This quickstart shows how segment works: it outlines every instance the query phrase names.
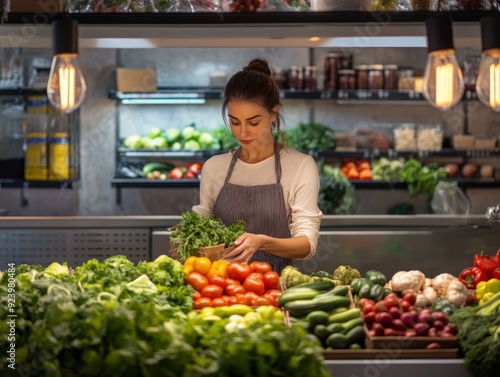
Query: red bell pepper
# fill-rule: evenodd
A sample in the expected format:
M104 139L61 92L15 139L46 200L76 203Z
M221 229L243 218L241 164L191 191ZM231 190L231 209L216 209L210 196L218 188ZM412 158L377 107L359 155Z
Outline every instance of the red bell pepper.
M487 255L482 251L480 252L482 253L474 255L474 266L482 270L488 277L489 279L492 275L494 269L495 270L498 266L495 262L491 260L489 256Z
M465 269L461 272L459 276L459 280L469 289L475 289L478 283L482 281L488 281L489 277L480 268L476 267L470 267Z
M492 274L492 278L496 278L496 279L500 280L500 267L499 267L495 269Z
M500 247L497 251L496 255L492 256L490 259L497 264L498 267L500 267Z

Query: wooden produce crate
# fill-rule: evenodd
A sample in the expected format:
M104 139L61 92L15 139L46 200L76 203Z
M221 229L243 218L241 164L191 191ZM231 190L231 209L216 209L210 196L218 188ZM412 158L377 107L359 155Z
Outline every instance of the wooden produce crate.
M364 359L362 360L371 359L377 360L398 359L454 359L459 358L459 348L451 348L449 349L368 349L364 349L354 350L350 349L340 350L336 350L328 349L324 350L324 358L327 360L350 359Z
M436 343L440 345L442 349L458 349L458 341L456 337L430 337L418 336L414 337L394 336L381 336L371 337L368 332L367 328L365 326L366 338L365 343L367 349L379 349L420 350L426 349L427 346L432 343Z

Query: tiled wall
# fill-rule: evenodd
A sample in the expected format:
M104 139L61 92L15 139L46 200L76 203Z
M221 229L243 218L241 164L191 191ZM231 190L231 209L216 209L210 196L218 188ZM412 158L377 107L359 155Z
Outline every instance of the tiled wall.
M135 68L151 67L157 68L159 86L185 85L207 86L209 71L224 70L230 75L242 67L253 57L264 57L274 66L308 65L310 57L319 68L319 81L321 87L323 59L327 49L317 50L310 55L309 50L296 48L270 49L243 49L166 49L134 50L84 49L80 51L80 58L88 86L87 96L81 110L81 180L73 190L28 189L25 193L30 205L20 207L20 189L0 189L0 207L8 210L11 215L31 216L86 215L174 215L189 209L198 199L198 189L122 189L122 205L115 204L116 192L110 183L115 167L115 148L116 114L121 123L120 136L126 136L132 133L145 133L151 127L181 127L195 121L198 127L210 129L222 124L219 101L210 101L204 105L121 106L118 114L115 101L108 99L108 91L115 88L114 70L116 66ZM312 113L315 120L338 130L343 130L376 123L442 123L447 136L462 131L464 115L461 106L443 114L427 105L369 105L344 106L324 101L285 101L285 119L288 127L294 127L300 122L308 122ZM383 214L392 204L408 201L414 204L420 213L426 212L425 197L410 198L406 190L357 190L358 214ZM379 63L386 64L393 63L408 67L424 68L427 52L423 49L362 49L354 52L354 64ZM469 104L469 128L480 136L500 136L500 116L476 102ZM472 213L484 213L487 206L500 202L500 189L469 189L467 193L472 203ZM27 57L48 56L48 50L26 50ZM458 50L459 60L470 53L478 54L480 50ZM490 161L500 169L500 163L497 158Z

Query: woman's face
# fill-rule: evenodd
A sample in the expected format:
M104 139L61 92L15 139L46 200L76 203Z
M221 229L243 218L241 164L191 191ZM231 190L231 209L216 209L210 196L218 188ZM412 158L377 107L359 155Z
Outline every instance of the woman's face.
M271 113L258 103L249 101L230 101L228 104L228 117L231 130L241 145L243 149L249 150L261 147L268 144L273 141L272 128L272 124L276 119L276 114Z

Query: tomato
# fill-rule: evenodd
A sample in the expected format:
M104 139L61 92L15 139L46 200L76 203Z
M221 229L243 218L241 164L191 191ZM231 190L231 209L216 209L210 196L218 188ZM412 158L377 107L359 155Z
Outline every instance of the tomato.
M205 307L210 307L211 305L211 299L207 297L202 297L198 299L197 299L194 304L194 309L201 309Z
M240 303L236 296L229 296L228 305L230 306L235 305Z
M225 292L230 296L234 296L238 294L244 294L246 291L244 287L238 284L239 285L235 285L233 284L231 285L227 285L225 289Z
M244 287L246 292L253 292L258 295L260 296L264 294L266 289L265 288L264 282L262 280L254 279L249 279L247 278L244 283L243 286Z
M406 292L408 293L405 293L402 300L410 303L410 305L414 305L416 301L416 296L415 294L411 292Z
M280 278L277 272L273 271L272 271L265 273L262 278L263 281L266 289L274 289L278 287L279 286Z
M249 274L245 280L250 279L264 280L263 279L263 275L261 273L257 272L253 272Z
M193 265L183 266L184 272L187 276L188 275L192 272L194 271L193 266L191 266Z
M263 262L255 261L251 263L250 266L253 272L259 272L262 274L264 274L271 271L272 269L271 265L269 263L265 262Z
M411 306L410 302L404 300L402 301L401 301L400 305L403 312L407 312L411 310L412 304Z
M230 297L226 295L224 295L220 297L224 300L224 301L226 305L229 305L229 299Z
M200 298L202 297L200 292L197 291L193 293L192 298L195 301Z
M223 291L222 287L212 284L208 285L202 289L201 294L204 297L208 297L212 299L221 297L223 295Z
M247 263L243 263L233 262L228 265L227 270L227 276L232 279L237 280L241 282L245 281L246 277L251 273L251 269L249 265Z
M374 312L375 304L373 303L367 303L363 306L362 310L363 314L367 314L371 312L376 313Z
M272 297L273 297L274 302L275 301L281 296L282 292L282 291L275 289L270 289L264 293L266 294L264 295L268 295Z
M215 274L208 277L208 280L210 284L214 284L219 286L225 289L227 285L226 279L221 275L220 275Z
M239 293L234 296L237 301L238 304L241 304L246 305L246 300L247 302L246 295L247 294L243 294Z
M395 307L399 308L399 299L395 299L391 297L385 297L383 301L385 306L387 309L388 310L393 307Z
M194 261L193 266L194 270L204 275L208 273L211 267L211 262L209 258L205 257L199 257Z
M240 285L242 284L238 281L233 279L227 278L226 277L226 282L228 286L231 285Z
M220 298L214 298L212 301L211 305L212 307L216 307L227 306L227 304L223 298L219 297Z
M272 300L271 302L268 298L261 296L263 297L258 297L252 300L251 306L266 306L273 305Z
M256 293L249 291L244 294L245 304L249 306L251 306L253 301L254 300L258 297L259 297Z
M186 283L190 285L196 290L199 292L201 292L203 288L207 286L209 282L208 281L205 276L204 276L198 272L192 271L186 278Z
M376 303L372 300L368 298L362 298L357 301L356 306L362 308L367 304L369 303L373 305Z

